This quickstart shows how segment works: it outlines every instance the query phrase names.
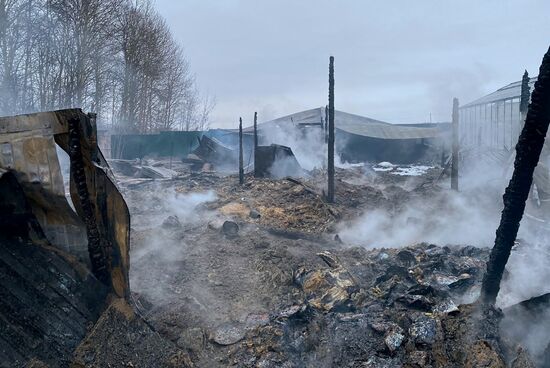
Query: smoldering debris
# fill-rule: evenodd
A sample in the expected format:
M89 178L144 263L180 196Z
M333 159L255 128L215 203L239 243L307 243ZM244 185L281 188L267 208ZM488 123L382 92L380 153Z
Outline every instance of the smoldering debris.
M475 366L489 361L496 366L540 359L540 348L531 359L527 350L516 351L515 345L500 337L499 329L503 316L498 310L479 312L469 304L477 299L490 243L491 226L486 218L498 213L498 206L486 208L476 195L466 200L436 184L439 171L435 166L418 176L403 176L374 171L367 165L336 169L336 204L325 204L322 193L325 172L313 170L308 178L290 179L256 179L247 174L241 187L235 175L224 176L214 172L181 172L177 180L143 183L123 188L135 218L133 235L134 253L131 279L136 298L142 302L142 313L161 336L185 351L196 366L355 366L359 361L362 366L445 367ZM374 226L361 230L374 213L383 213L395 227ZM444 220L435 221L455 212L457 231L445 237ZM512 285L503 289L508 298L523 298ZM167 190L172 199L167 202L158 194ZM414 232L401 222L424 230ZM411 207L426 208L413 214ZM487 244L476 243L483 237ZM461 217L471 218L466 224ZM468 196L476 191L461 193Z

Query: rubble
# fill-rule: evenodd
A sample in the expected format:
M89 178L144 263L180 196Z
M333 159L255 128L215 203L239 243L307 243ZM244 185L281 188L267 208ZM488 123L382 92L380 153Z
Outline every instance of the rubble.
M134 258L132 283L155 307L147 312L147 318L160 334L189 353L194 364L200 367L235 365L241 367L317 366L460 367L485 361L495 353L499 360L510 362L519 357L513 345L499 338L496 330L502 315L495 313L486 318L491 327L476 335L464 333L469 329L478 331L470 321L475 308L463 305L476 299L488 254L488 249L467 246L442 246L420 243L398 248L368 249L347 244L335 234L338 222L359 216L369 206L399 213L409 201L437 196L439 188L421 185L423 181L436 176L436 172L419 177L405 178L387 173L365 176L363 167L336 171L336 203L330 205L324 202L317 172L307 179L255 179L247 176L243 187L239 186L235 176L222 176L215 173L181 174L180 180L124 189L131 208L144 201L144 194L169 185L182 195L214 190L217 198L196 208L198 218L205 216L205 225L187 227L182 241L175 229L163 251L173 254L175 250L184 247L180 255L163 262L161 253L152 248L142 260ZM140 241L134 244L136 252L148 243L148 234L155 234L155 227L147 226L133 235ZM191 336L181 331L194 331Z
M158 367L192 367L193 365L189 357L170 342L160 336L139 316L132 309L125 301L119 299L113 301L97 322L91 331L76 350L71 366L77 368L100 368L112 366L141 367L149 368Z

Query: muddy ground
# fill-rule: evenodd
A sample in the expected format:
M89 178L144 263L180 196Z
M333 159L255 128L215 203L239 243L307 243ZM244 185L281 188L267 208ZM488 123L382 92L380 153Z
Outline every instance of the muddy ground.
M467 304L475 301L490 249L463 244L399 243L390 248L381 247L371 240L349 242L340 235L342 225L379 210L397 218L412 204L425 206L428 211L446 209L449 194L445 182L437 182L440 170L433 168L418 176L402 176L359 167L337 170L336 203L328 204L323 199L324 173L318 172L306 179L257 180L247 175L244 186L239 186L236 177L207 173L185 173L172 180L146 180L121 177L120 183L132 215L131 288L136 311L153 330L176 350L182 364L198 367L418 367L534 367L526 351L514 342L502 338L497 328L502 316L499 310L481 311ZM422 222L423 218L407 217L406 223ZM425 229L438 225L431 218Z

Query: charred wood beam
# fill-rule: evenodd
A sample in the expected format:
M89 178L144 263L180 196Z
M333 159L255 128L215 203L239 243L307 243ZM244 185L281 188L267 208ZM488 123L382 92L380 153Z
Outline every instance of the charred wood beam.
M486 305L494 305L499 292L501 279L518 231L532 183L534 170L537 165L544 143L550 121L550 48L543 59L527 113L526 120L517 144L513 175L503 196L504 208L502 212L500 224L497 230L495 242L487 266L487 270L484 276L481 290L480 301Z
M459 152L459 138L458 140L459 131L458 127L459 123L459 117L458 113L459 109L459 102L457 98L453 98L452 124L452 148L451 171L451 189L458 191L458 173L459 175L458 166L459 162L458 158Z
M242 118L239 118L239 181L240 185L244 185L244 170L243 151L243 141L242 122Z
M330 204L334 202L335 190L335 184L334 149L335 131L334 122L334 58L332 55L329 60L329 93L328 122L329 126L328 131L328 187L327 200Z
M88 250L93 273L99 280L108 285L110 284L110 276L107 265L108 259L106 252L102 244L100 235L88 189L80 140L81 135L80 128L80 119L74 118L69 120L69 146L70 170L76 189L83 214L86 228L88 243Z

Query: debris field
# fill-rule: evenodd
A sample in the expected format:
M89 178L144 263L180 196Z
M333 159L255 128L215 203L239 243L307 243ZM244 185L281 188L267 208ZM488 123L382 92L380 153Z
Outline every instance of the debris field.
M247 175L244 186L239 186L237 178L213 173L184 173L171 180L131 180L121 177L122 189L132 214L132 263L130 278L136 312L163 338L185 353L187 364L198 367L505 367L534 367L533 358L516 342L501 337L498 326L504 316L499 309L481 311L474 306L490 249L463 244L397 244L391 248L380 248L373 244L346 244L338 236L338 223L356 218L373 209L382 209L397 216L412 201L425 201L427 206L441 207L447 191L436 183L437 168L413 177L355 168L337 170L336 202L330 205L323 200L321 182L325 173L317 172L307 179L258 179Z

